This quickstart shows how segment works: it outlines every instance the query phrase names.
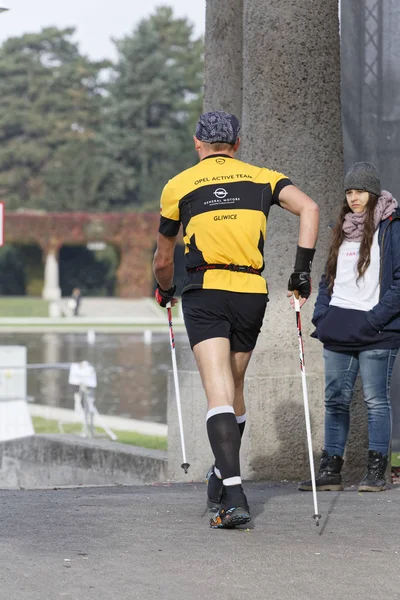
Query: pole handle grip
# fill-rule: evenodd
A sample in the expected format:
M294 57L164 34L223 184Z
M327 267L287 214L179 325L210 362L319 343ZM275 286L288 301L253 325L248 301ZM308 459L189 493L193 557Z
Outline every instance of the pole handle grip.
M300 295L298 290L294 290L293 295L294 293L294 297L298 300L299 300Z

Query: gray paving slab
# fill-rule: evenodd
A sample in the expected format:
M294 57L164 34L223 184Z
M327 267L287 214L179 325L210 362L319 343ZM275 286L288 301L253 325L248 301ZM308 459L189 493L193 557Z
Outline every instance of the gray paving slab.
M293 484L251 483L246 486L254 517L251 527L241 530L211 530L208 525L209 514L205 510L205 485L188 483L130 487L85 488L29 491L0 491L1 515L0 554L0 598L29 600L84 599L108 600L135 599L195 600L218 599L236 600L280 598L285 600L394 599L399 598L400 536L400 487L378 494L360 494L354 490L337 493L320 493L318 499L323 519L319 528L315 527L311 494L298 492Z

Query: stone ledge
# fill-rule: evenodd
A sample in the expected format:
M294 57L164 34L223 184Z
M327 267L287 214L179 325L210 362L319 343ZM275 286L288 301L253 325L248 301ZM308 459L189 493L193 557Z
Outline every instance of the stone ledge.
M95 485L128 484L133 485L165 481L167 470L167 453L162 451L140 448L106 440L80 438L72 435L36 435L0 443L0 488L32 488L69 485Z

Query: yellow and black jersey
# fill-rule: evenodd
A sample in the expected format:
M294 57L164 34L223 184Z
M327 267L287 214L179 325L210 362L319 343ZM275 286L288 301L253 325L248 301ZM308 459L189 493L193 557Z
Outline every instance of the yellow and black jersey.
M215 154L205 158L196 165L182 172L169 181L163 190L161 198L161 215L159 232L168 237L176 236L182 222L185 248L185 259L187 272L183 292L196 288L215 289L251 293L267 293L266 281L259 274L233 271L228 268L219 269L219 265L249 267L261 273L264 266L263 254L269 210L272 204L279 204L279 193L286 186L291 184L290 180L281 173L251 165L222 154ZM217 266L208 269L206 265Z

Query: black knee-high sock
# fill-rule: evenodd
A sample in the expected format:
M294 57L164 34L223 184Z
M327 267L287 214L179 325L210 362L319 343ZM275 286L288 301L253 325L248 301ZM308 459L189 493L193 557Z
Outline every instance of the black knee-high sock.
M237 416L236 417L237 424L239 429L240 437L242 438L244 431L246 422L246 418L247 416L245 412L243 415ZM215 461L214 470L215 475L220 479L222 478L220 471L217 465L217 461Z
M246 422L246 418L247 416L245 412L244 415L238 416L236 416L236 419L241 437L242 437L244 432Z
M217 464L225 485L241 485L239 453L241 438L233 408L227 405L211 409L207 414L207 429L211 447Z

